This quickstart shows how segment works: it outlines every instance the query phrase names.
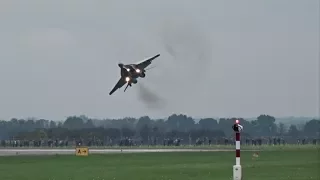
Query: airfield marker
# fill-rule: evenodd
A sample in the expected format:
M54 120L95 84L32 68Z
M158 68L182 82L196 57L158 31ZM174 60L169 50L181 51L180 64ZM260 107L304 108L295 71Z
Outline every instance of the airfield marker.
M236 134L236 165L240 165L240 134L238 131Z
M240 162L240 131L241 131L243 127L239 124L239 120L236 120L235 125L234 123L234 128L233 128L235 132L236 140L236 165L233 166L233 180L241 180L242 178L242 168Z

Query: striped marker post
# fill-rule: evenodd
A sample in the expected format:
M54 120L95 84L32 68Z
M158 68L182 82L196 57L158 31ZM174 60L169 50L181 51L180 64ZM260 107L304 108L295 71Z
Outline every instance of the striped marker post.
M236 139L235 138L236 142L236 165L233 166L233 180L241 180L242 178L242 168L240 162L240 131L236 131L235 133ZM239 120L236 120L235 124L242 126L239 124Z
M236 146L236 165L240 165L240 132L236 132L236 144L235 142Z

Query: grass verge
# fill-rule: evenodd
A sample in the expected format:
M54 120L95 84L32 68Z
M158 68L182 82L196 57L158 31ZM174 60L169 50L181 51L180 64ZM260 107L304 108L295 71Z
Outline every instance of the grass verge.
M24 156L0 157L0 179L3 180L65 180L200 180L231 180L232 174L232 167L235 162L234 152L176 152L174 153L152 153L120 154L90 155L87 157L80 157L65 155L43 156ZM241 162L243 169L243 180L283 180L287 179L296 180L304 180L319 179L319 157L317 149L299 149L301 150L281 151L268 151L260 152L258 158L253 158L252 152L242 152L241 157Z

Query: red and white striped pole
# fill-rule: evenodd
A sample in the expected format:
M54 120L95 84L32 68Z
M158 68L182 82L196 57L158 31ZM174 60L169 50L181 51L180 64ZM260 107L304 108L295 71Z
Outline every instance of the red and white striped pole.
M238 128L234 128L236 139L236 165L233 166L233 180L241 180L242 178L242 168L240 162L240 131L242 131L243 127L239 124L239 120L236 120L234 127L235 126Z
M236 148L236 165L240 165L240 132L236 132L236 144L235 142ZM236 124L239 124L239 120L236 120Z

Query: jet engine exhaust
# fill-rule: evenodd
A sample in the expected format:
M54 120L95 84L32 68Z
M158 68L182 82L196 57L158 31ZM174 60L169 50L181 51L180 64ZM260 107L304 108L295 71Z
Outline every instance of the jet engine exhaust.
M165 103L164 99L163 99L150 89L141 83L139 83L138 86L139 90L138 93L138 97L141 102L149 109L153 109L157 110L165 108Z

